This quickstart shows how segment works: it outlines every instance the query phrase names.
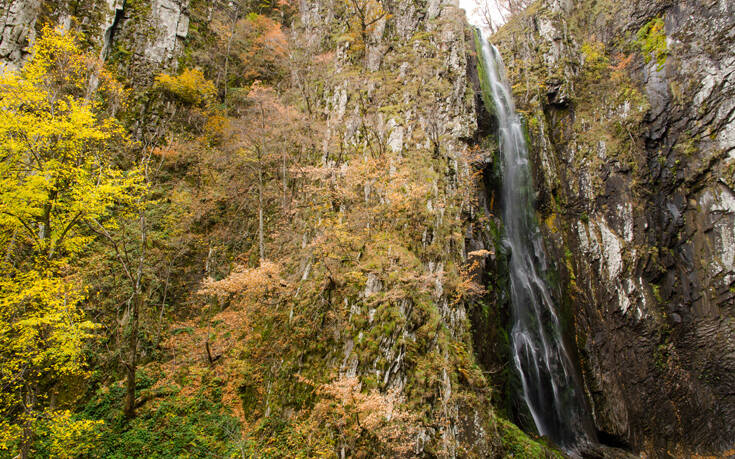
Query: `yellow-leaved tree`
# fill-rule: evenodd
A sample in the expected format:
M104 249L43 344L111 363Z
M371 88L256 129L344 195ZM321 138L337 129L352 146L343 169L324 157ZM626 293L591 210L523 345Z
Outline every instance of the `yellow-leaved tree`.
M85 342L95 336L96 325L86 318L81 308L85 290L75 275L74 265L93 239L89 224L113 226L112 208L130 206L141 189L135 173L124 173L112 166L113 151L126 140L122 128L109 114L103 101L120 100L123 92L101 68L99 61L81 52L73 34L46 28L34 46L31 60L18 72L0 75L0 246L4 252L0 256L0 450L25 458L39 453L38 447L54 457L78 457L91 445L96 427L94 422L75 419L66 408L75 401L69 395L86 374L83 352Z

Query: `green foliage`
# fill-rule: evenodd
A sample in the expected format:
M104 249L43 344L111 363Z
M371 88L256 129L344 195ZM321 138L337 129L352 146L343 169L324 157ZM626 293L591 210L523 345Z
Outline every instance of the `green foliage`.
M223 404L221 391L216 382L189 395L163 393L167 397L156 400L142 410L134 420L128 422L123 417L120 409L125 389L119 384L100 390L87 405L83 413L88 419L103 419L104 426L99 432L100 437L88 455L92 457L115 459L134 458L227 457L239 456L240 423ZM154 381L140 372L138 390L149 390Z
M664 20L659 17L651 20L640 29L637 33L638 44L645 57L646 63L649 63L652 59L656 61L657 65L657 71L662 70L666 62L669 53L666 40L665 27Z
M542 458L545 457L561 459L565 456L560 452L553 450L539 442L535 441L517 427L516 425L505 419L498 417L497 420L502 437L502 443L506 457Z
M605 51L604 44L596 41L587 41L582 44L581 51L584 57L585 70L590 73L584 77L586 78L602 78L610 69L610 63Z
M98 420L89 420L77 415L73 415L69 410L55 411L53 415L38 419L33 429L37 435L35 447L37 457L48 457L70 459L87 456L93 450L101 435L100 431L104 425L104 421Z

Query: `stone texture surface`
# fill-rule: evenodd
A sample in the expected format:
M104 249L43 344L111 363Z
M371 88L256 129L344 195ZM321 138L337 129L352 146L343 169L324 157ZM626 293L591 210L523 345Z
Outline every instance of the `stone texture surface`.
M0 65L13 69L22 65L41 27L46 25L68 27L73 25L83 30L92 44L98 48L103 58L108 58L113 50L119 46L134 52L137 61L143 64L175 68L189 29L188 0L157 0L132 6L122 0L93 0L73 9L63 0L42 1L38 0L3 0L0 4Z
M185 12L185 10L188 5L188 0L153 0L151 8L151 17L155 31L149 42L145 48L145 57L153 62L160 63L168 62L177 57L181 46L181 40L185 38L188 33L189 19Z
M42 2L38 0L4 0L0 6L0 60L3 68L16 69L21 62L35 38L36 32L35 26Z

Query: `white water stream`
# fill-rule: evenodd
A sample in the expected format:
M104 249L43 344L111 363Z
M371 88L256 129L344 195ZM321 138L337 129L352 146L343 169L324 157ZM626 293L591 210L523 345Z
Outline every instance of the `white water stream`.
M523 398L540 434L547 436L566 449L572 451L591 440L585 428L588 417L582 392L577 381L573 364L562 337L562 326L549 288L542 276L546 268L543 243L535 216L534 192L527 145L521 120L516 110L505 74L503 62L496 48L482 35L482 62L486 80L484 89L493 102L498 125L498 136L502 169L502 201L505 236L504 243L510 254L509 267L513 325L510 335L512 357L522 384Z

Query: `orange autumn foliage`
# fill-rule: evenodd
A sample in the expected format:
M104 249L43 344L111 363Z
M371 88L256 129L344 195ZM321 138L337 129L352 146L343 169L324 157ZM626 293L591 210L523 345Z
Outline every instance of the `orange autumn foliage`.
M236 268L229 276L222 280L216 281L210 278L204 281L200 294L211 295L215 295L219 297L224 297L233 295L255 299L269 297L281 293L287 284L281 275L281 269L279 265L269 261L263 261L259 267L250 269L241 266Z
M256 14L251 14L237 23L237 34L246 45L241 47L239 56L244 68L243 76L247 82L258 79L269 81L276 79L286 73L287 69L288 43L280 24L267 17Z
M397 389L383 393L374 389L365 393L359 380L355 377L342 376L329 383L318 385L302 377L302 382L315 387L315 391L320 398L319 402L315 405L306 424L307 428L320 429L327 427L336 433L338 447L350 452L371 451L379 451L386 457L410 457L414 452L417 431L417 416L401 408L402 399Z

